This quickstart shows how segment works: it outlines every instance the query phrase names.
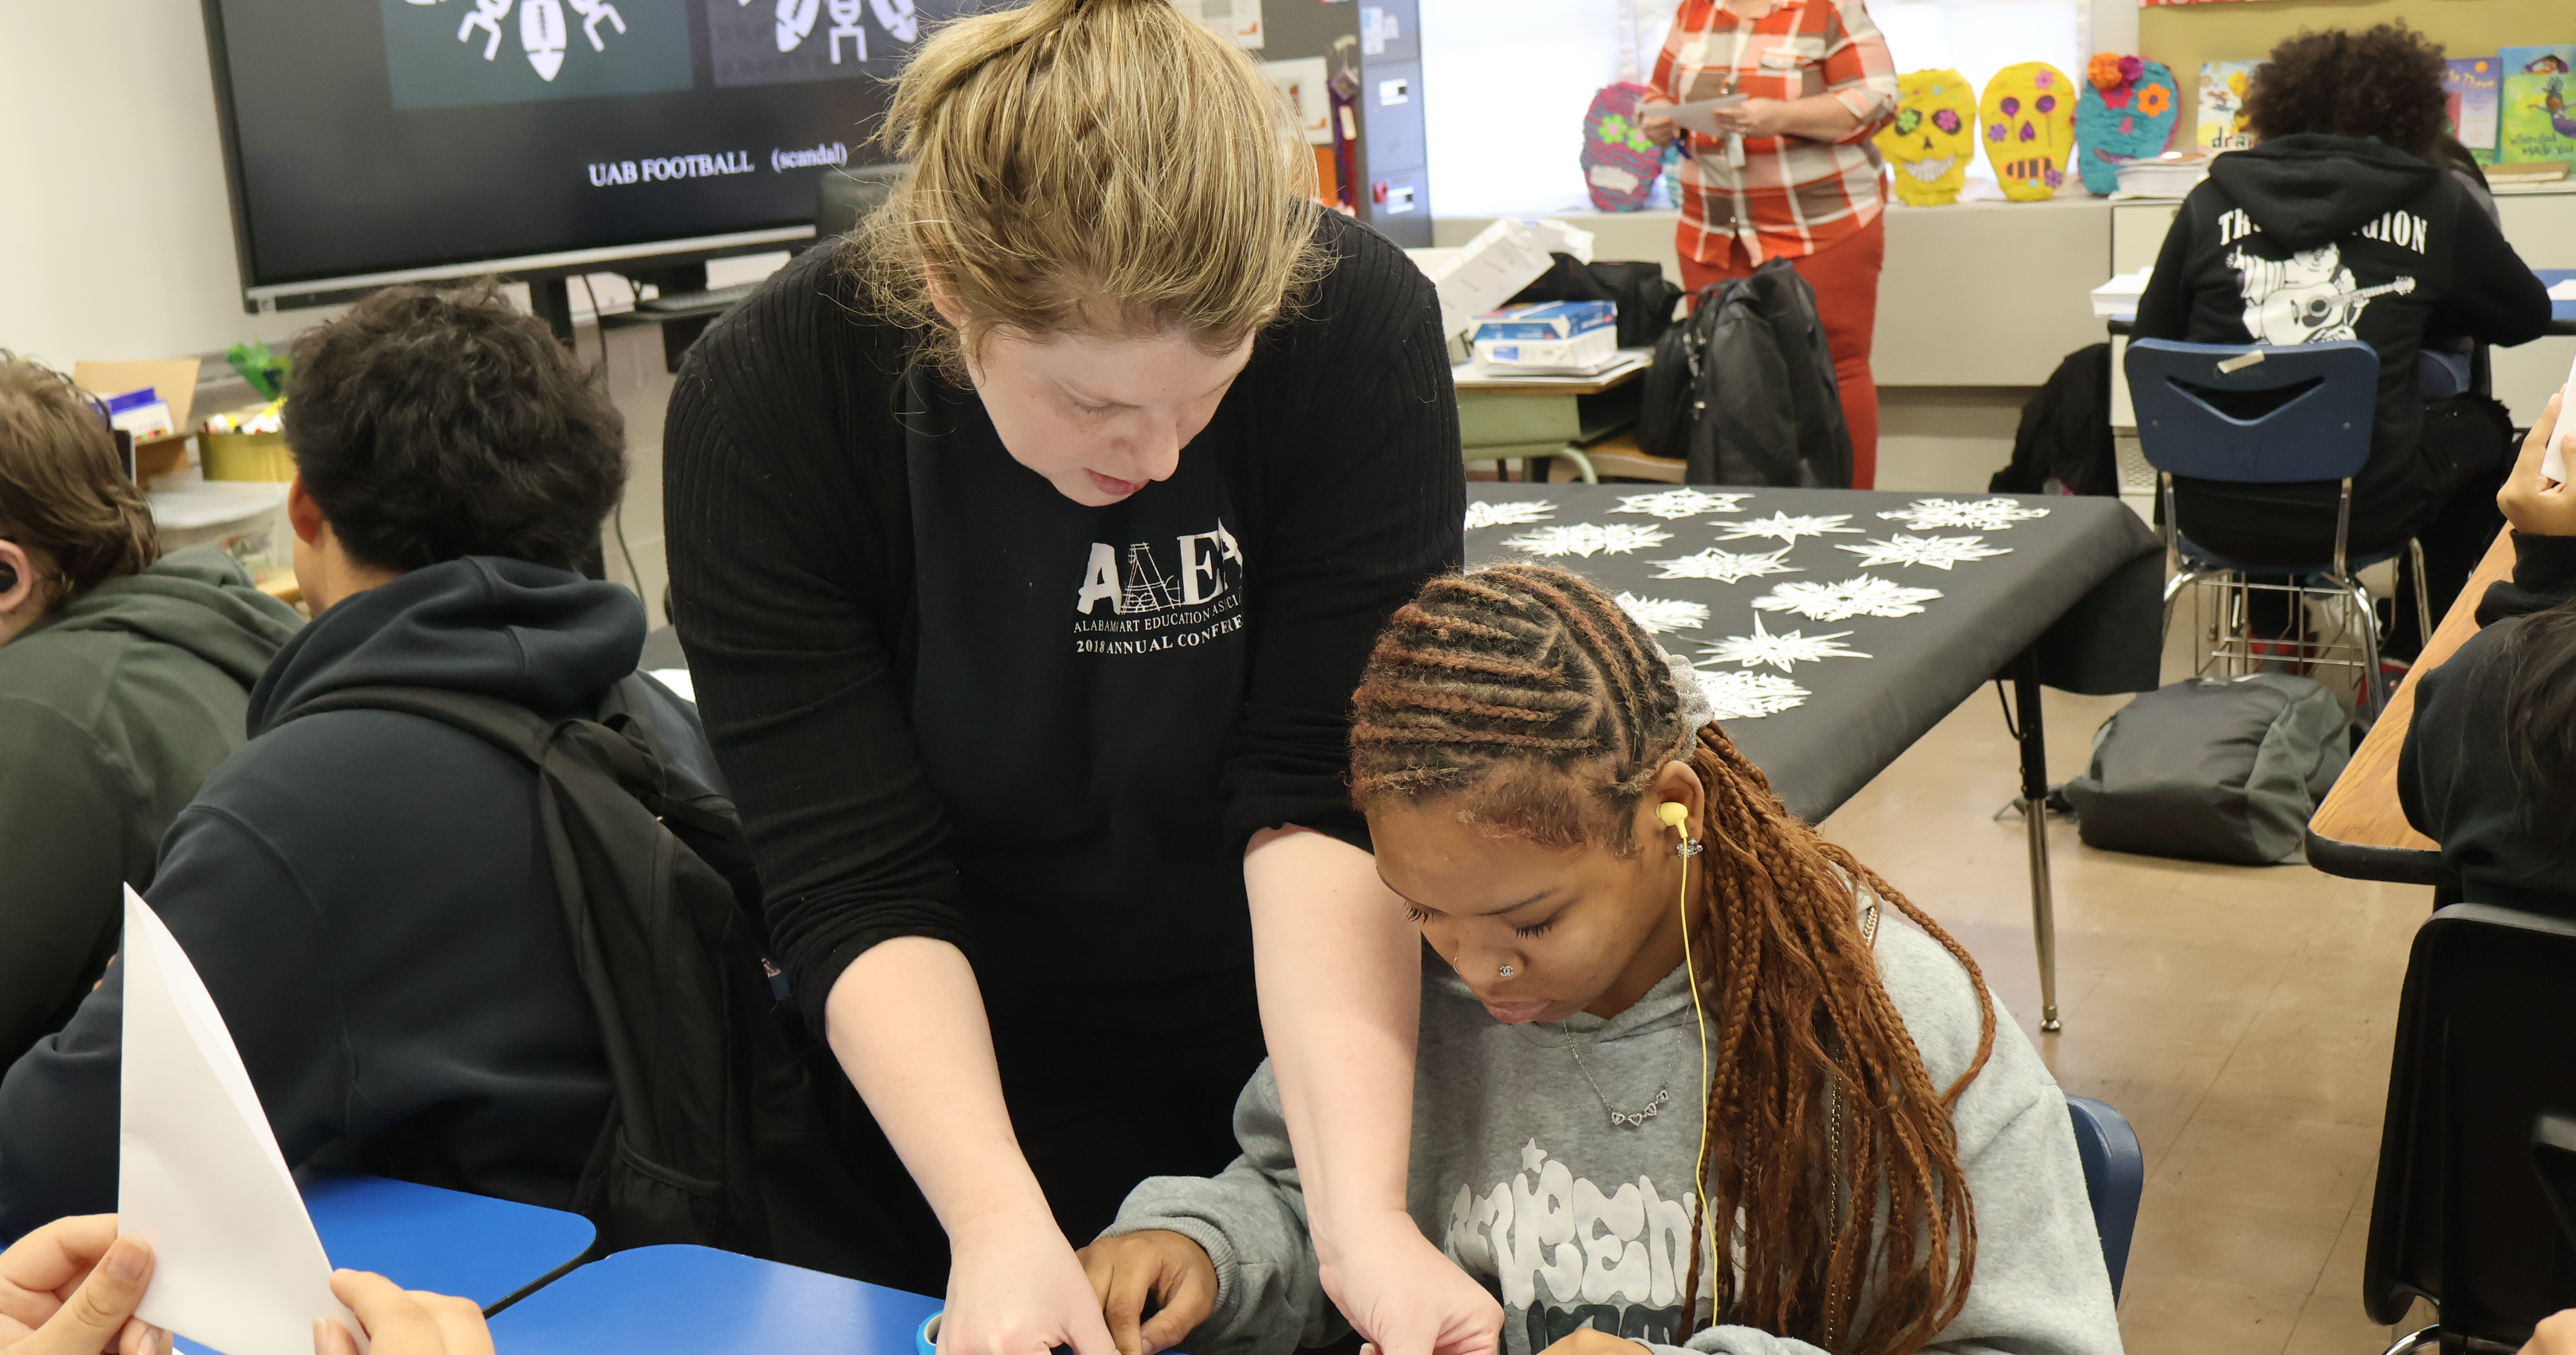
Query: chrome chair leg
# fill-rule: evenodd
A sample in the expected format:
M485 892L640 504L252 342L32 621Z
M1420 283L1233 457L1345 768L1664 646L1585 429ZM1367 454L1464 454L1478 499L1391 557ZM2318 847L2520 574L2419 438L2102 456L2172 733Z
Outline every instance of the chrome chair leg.
M2398 1338L2383 1355L2409 1355L2415 1351L2439 1346L2440 1329L2438 1323L2421 1328Z
M2419 539L2410 539L2408 543L2411 558L2413 586L2418 606L2419 645L2429 647L2432 631L2437 622L2430 612L2424 553Z
M2347 605L2357 608L2360 615L2364 653L2364 696L2368 704L2370 717L2373 721L2385 710L2388 694L2385 675L2381 667L2381 634L2375 607L2368 591L2357 579L2339 578L2334 581L2342 587Z

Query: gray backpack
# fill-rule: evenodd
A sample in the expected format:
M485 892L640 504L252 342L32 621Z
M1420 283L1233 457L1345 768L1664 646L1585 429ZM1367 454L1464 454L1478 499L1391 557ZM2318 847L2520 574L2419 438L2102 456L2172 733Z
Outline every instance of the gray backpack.
M2308 678L2263 673L2233 678L2194 678L2143 694L2101 726L2095 735L2089 772L2065 786L2086 845L2109 850L2245 864L2299 862L2306 823L2350 758L2350 715L2331 692Z

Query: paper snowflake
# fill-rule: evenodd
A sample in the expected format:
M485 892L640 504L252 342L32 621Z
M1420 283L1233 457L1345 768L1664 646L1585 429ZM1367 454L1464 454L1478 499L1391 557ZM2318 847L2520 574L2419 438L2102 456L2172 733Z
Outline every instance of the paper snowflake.
M1727 524L1721 530L1718 540L1727 541L1764 537L1792 544L1801 537L1831 533L1857 533L1860 529L1846 526L1851 514L1822 515L1794 515L1775 513L1769 517Z
M1506 525L1519 525L1540 522L1552 515L1555 505L1545 501L1485 502L1480 500L1466 505L1464 524L1466 530Z
M1684 487L1664 492L1624 496L1616 512L1647 514L1669 520L1704 514L1738 512L1743 501L1751 497L1749 493L1708 494L1695 488Z
M1659 634L1683 628L1695 629L1708 619L1710 609L1704 604L1683 600L1641 597L1622 590L1614 599L1639 625L1651 633Z
M1837 643L1851 632L1834 632L1809 638L1799 631L1768 633L1757 613L1752 635L1731 637L1701 648L1704 655L1718 662L1732 662L1747 668L1766 664L1789 672L1797 662L1839 657L1873 657Z
M1588 557L1600 552L1625 553L1663 544L1671 538L1669 533L1659 528L1637 524L1616 523L1604 525L1581 523L1544 526L1504 540L1505 547L1530 554L1546 556L1578 555Z
M1837 545L1838 549L1861 556L1863 566L1918 565L1949 571L1956 563L2008 553L2010 548L1984 547L1981 536L1918 536L1906 533L1896 533L1886 540L1873 539L1864 545Z
M1732 670L1695 673L1717 719L1722 722L1760 718L1800 706L1810 693L1789 679L1773 673Z
M2008 529L2013 523L2048 516L2049 509L2028 507L2011 498L1998 496L1980 500L1965 500L1930 498L1917 500L1904 509L1877 513L1880 520L1903 520L1908 528L1917 532L1943 528L1974 528L1987 531Z
M1750 577L1801 571L1782 562L1790 547L1785 546L1776 551L1765 553L1733 553L1712 547L1693 555L1653 562L1659 567L1658 579L1689 578L1712 579L1732 584Z
M1866 574L1837 583L1794 581L1775 585L1769 594L1754 600L1753 605L1763 610L1793 612L1814 620L1835 621L1857 616L1897 617L1918 614L1926 610L1920 603L1943 596L1939 590L1909 587Z

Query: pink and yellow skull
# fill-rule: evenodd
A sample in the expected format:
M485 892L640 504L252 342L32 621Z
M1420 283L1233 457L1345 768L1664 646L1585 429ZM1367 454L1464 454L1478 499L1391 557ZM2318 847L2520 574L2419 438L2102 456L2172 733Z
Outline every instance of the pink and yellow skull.
M2074 142L2073 129L2077 98L2076 85L2061 71L2047 62L2027 62L2001 69L1985 88L1981 105L1986 154L2007 199L2034 200L2051 198L2064 180L2065 167Z
M1898 78L1899 95L1894 119L1874 136L1874 143L1894 167L1893 186L1899 201L1916 206L1942 205L1956 201L1975 150L1976 105L1971 86L1958 71L1945 69L1907 73Z

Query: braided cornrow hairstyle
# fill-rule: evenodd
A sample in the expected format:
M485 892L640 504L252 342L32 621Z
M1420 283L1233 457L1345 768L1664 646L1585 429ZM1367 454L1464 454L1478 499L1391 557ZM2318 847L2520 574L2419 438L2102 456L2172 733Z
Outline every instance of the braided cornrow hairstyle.
M1691 735L1662 653L1610 598L1578 575L1539 565L1509 565L1434 579L1383 630L1355 698L1351 787L1359 805L1439 800L1499 830L1559 848L1596 840L1623 854L1638 850L1628 825L1665 762L1687 759L1706 789L1709 844L1692 935L1694 951L1720 960L1697 976L1716 1036L1707 1108L1713 1141L1698 1187L1715 1322L1749 1325L1849 1355L1907 1355L1927 1344L1965 1305L1976 1258L1974 1219L1949 1112L1991 1053L1996 1020L1976 963L1952 937L1880 877L1793 815L1714 722ZM1937 1089L1879 977L1857 914L1855 885L1905 914L1958 958L1976 992L1983 1020L1976 1058L1953 1086ZM1704 1257L1694 1246L1683 1298L1683 1341L1698 1307ZM1877 1287L1866 1330L1852 1330L1867 1283Z

